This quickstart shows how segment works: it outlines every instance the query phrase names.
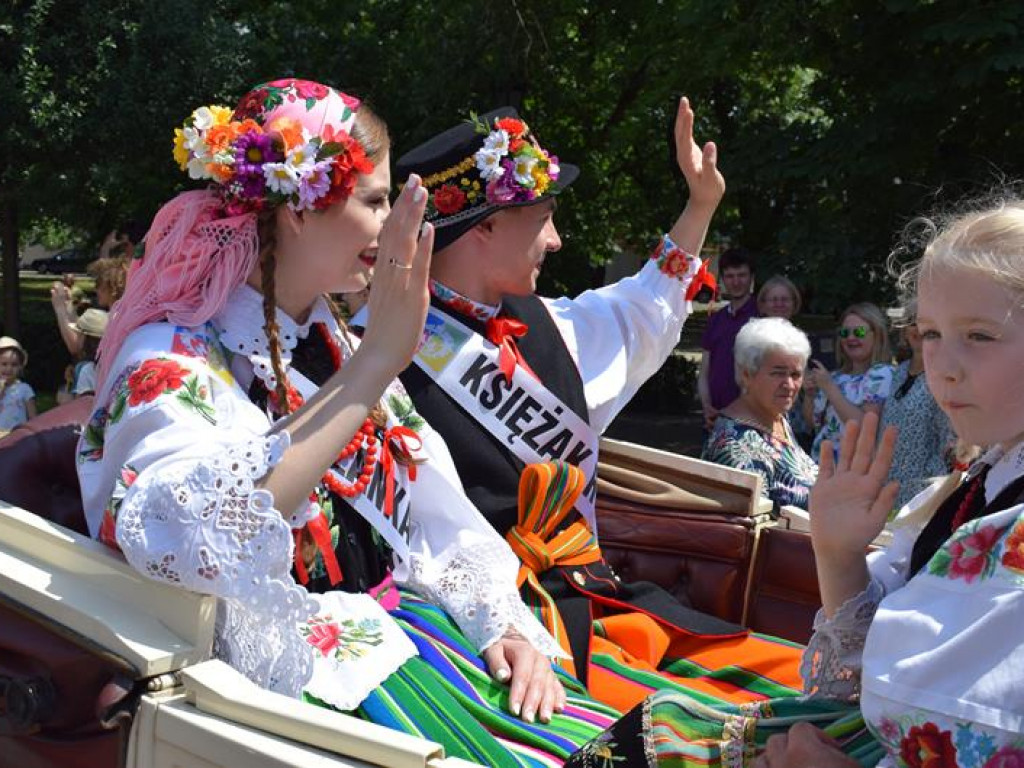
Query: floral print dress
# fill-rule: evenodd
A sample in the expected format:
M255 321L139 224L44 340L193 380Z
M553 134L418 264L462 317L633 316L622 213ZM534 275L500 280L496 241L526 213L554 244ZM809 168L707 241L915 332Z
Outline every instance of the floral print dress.
M796 506L806 509L810 489L817 477L818 467L799 445L788 422L786 422L787 440L783 441L756 427L720 414L716 421L701 458L721 465L759 473L763 479L762 493L780 506Z
M861 374L845 373L836 370L831 375L843 396L852 404L859 407L869 404L883 404L891 393L894 369L889 363L877 363ZM812 445L811 455L815 462L819 460L822 440L831 440L838 457L839 440L843 431L843 422L823 391L819 389L815 397L814 406L814 425L818 430Z

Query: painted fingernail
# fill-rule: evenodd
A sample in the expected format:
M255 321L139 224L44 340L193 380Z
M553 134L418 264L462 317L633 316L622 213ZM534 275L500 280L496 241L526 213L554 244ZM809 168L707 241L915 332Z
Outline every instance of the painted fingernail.
M420 203L426 200L427 196L427 192L425 188L419 186L414 193L414 198L415 202Z
M421 184L421 178L415 174L411 174L406 182L406 186L413 189L417 189Z
M535 716L533 710L528 710L523 714L523 719L528 722L533 723Z
M496 676L498 680L504 682L508 680L510 676L510 671L506 668L502 668L497 671Z
M511 702L510 707L513 714L517 716L520 714L521 704L517 702Z
M420 231L420 236L421 238L427 235L430 230L431 230L432 226L429 222L423 222Z
M546 708L541 711L540 718L542 722L547 723L551 721L552 715L552 711L550 708Z

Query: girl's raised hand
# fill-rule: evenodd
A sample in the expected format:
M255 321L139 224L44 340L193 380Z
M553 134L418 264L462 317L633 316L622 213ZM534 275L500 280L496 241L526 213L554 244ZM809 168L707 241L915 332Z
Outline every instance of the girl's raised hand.
M889 426L875 449L879 415L868 411L861 422L851 421L846 424L840 443L838 463L834 458L833 444L828 439L821 443L819 476L810 493L809 507L812 542L817 557L844 559L860 556L882 530L893 507L898 492L899 482L886 482L897 436L896 427Z
M364 333L361 348L372 349L395 377L409 364L420 340L429 303L428 278L434 238L433 226L422 223L428 195L419 177L414 174L410 176L385 222L378 239L378 256L368 302L369 321Z
M716 207L725 193L725 181L717 166L717 148L714 142L707 142L703 148L699 147L693 137L694 114L687 97L681 97L678 107L674 132L677 162L687 182L691 200L696 203Z

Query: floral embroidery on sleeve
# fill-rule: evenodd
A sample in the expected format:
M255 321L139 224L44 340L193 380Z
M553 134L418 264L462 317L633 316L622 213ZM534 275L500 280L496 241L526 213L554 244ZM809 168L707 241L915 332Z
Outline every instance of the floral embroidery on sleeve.
M896 759L897 764L904 768L1009 768L1024 765L1024 738L1008 743L997 744L998 740L971 721L956 721L950 731L933 722L922 718L923 712L912 712L895 718L884 717L871 728Z
M681 280L694 271L694 266L697 258L681 249L666 235L662 237L652 254L651 258L662 272L668 276Z
M1002 565L1008 570L1017 574L1024 575L1024 521L1019 521L1012 529L1006 540L1001 561Z
M198 375L175 361L167 358L148 359L132 371L117 392L110 407L109 424L114 424L123 417L126 407L135 407L152 402L162 395L174 394L177 401L202 417L211 424L216 424L215 411L210 401L209 386L200 383Z

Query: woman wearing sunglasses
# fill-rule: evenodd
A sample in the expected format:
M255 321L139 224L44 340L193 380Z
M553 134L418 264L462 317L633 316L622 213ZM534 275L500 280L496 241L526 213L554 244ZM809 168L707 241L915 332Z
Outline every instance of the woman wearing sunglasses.
M863 302L851 305L842 313L838 330L837 357L840 367L831 373L818 361L812 361L804 380L804 416L817 430L810 455L819 462L822 440L830 440L837 451L844 424L851 420L860 421L868 411L879 413L890 392L894 372L886 322L881 310L872 303Z

